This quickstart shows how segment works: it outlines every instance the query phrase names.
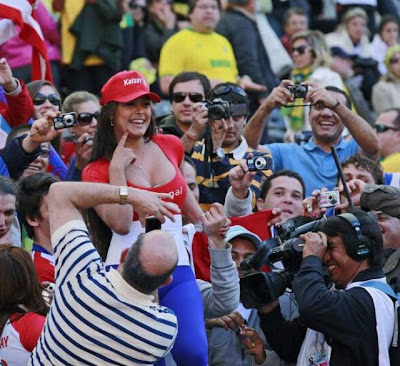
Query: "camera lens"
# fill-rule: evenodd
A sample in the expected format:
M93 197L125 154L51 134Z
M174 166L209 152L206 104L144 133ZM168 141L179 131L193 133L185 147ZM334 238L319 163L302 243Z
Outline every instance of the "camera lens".
M262 157L260 157L255 160L255 165L258 170L263 170L266 166L266 160Z

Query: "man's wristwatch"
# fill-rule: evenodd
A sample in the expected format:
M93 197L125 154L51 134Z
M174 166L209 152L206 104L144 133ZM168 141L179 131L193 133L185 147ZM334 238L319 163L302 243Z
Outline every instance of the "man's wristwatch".
M124 186L120 186L119 193L120 196L120 200L119 204L124 205L128 202L128 187Z
M225 155L225 151L221 148L218 148L215 153L214 151L211 156L213 158L220 159L224 159L226 154Z

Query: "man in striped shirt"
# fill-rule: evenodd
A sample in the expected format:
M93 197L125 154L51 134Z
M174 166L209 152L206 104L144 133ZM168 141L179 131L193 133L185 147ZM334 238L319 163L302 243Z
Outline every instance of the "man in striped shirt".
M131 249L123 251L118 269L106 273L100 257L89 237L88 231L79 210L101 204L131 204L142 220L147 215L152 215L164 222L164 215L174 221L173 213L179 212L175 203L168 202L171 196L136 189L95 183L79 183L63 182L52 184L48 194L50 225L56 265L56 288L52 305L40 338L31 358L30 365L151 365L164 356L173 345L177 332L177 321L175 316L170 310L155 303L152 293L162 285L169 283L172 279L171 274L176 266L178 257L174 239L167 233L156 230L140 236Z

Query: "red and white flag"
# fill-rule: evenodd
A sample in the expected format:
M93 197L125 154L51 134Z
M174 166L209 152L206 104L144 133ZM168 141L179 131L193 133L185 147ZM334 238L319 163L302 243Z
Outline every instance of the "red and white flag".
M26 42L32 45L32 80L39 80L44 79L53 82L51 70L43 35L40 26L35 19L33 7L37 0L0 0L0 44L17 35Z

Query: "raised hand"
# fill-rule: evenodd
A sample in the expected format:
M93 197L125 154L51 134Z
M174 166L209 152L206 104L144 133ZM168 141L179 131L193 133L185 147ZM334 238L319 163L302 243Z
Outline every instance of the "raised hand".
M82 170L90 160L92 156L93 148L93 140L88 133L83 133L78 139L76 143L76 168Z
M6 58L1 58L0 61L0 83L3 87L6 92L10 92L14 91L17 87L18 85L15 79L13 78L11 69L7 62Z
M121 167L125 170L130 164L134 163L137 157L133 150L130 148L125 147L125 144L129 133L127 130L122 136L115 150L114 151L110 164L110 169L113 168Z
M224 237L225 231L224 229L229 227L230 221L226 216L223 207L220 203L214 203L211 207L202 217L202 219L204 230L208 237L209 241L209 246L213 248L217 248L224 247L225 245Z
M257 172L250 172L248 169L247 163L245 159L242 159L238 165L232 168L229 172L229 180L232 188L232 192L235 197L239 199L245 199L248 193L248 189L251 185L253 179ZM248 158L252 158L254 154L250 153Z
M145 220L147 216L153 216L158 219L161 223L165 223L165 217L168 217L171 221L175 221L174 214L179 214L180 210L178 206L174 203L169 201L173 198L170 194L166 193L155 193L150 191L132 188L129 188L128 203L132 205L134 209L139 215L139 219L143 227L145 226Z

